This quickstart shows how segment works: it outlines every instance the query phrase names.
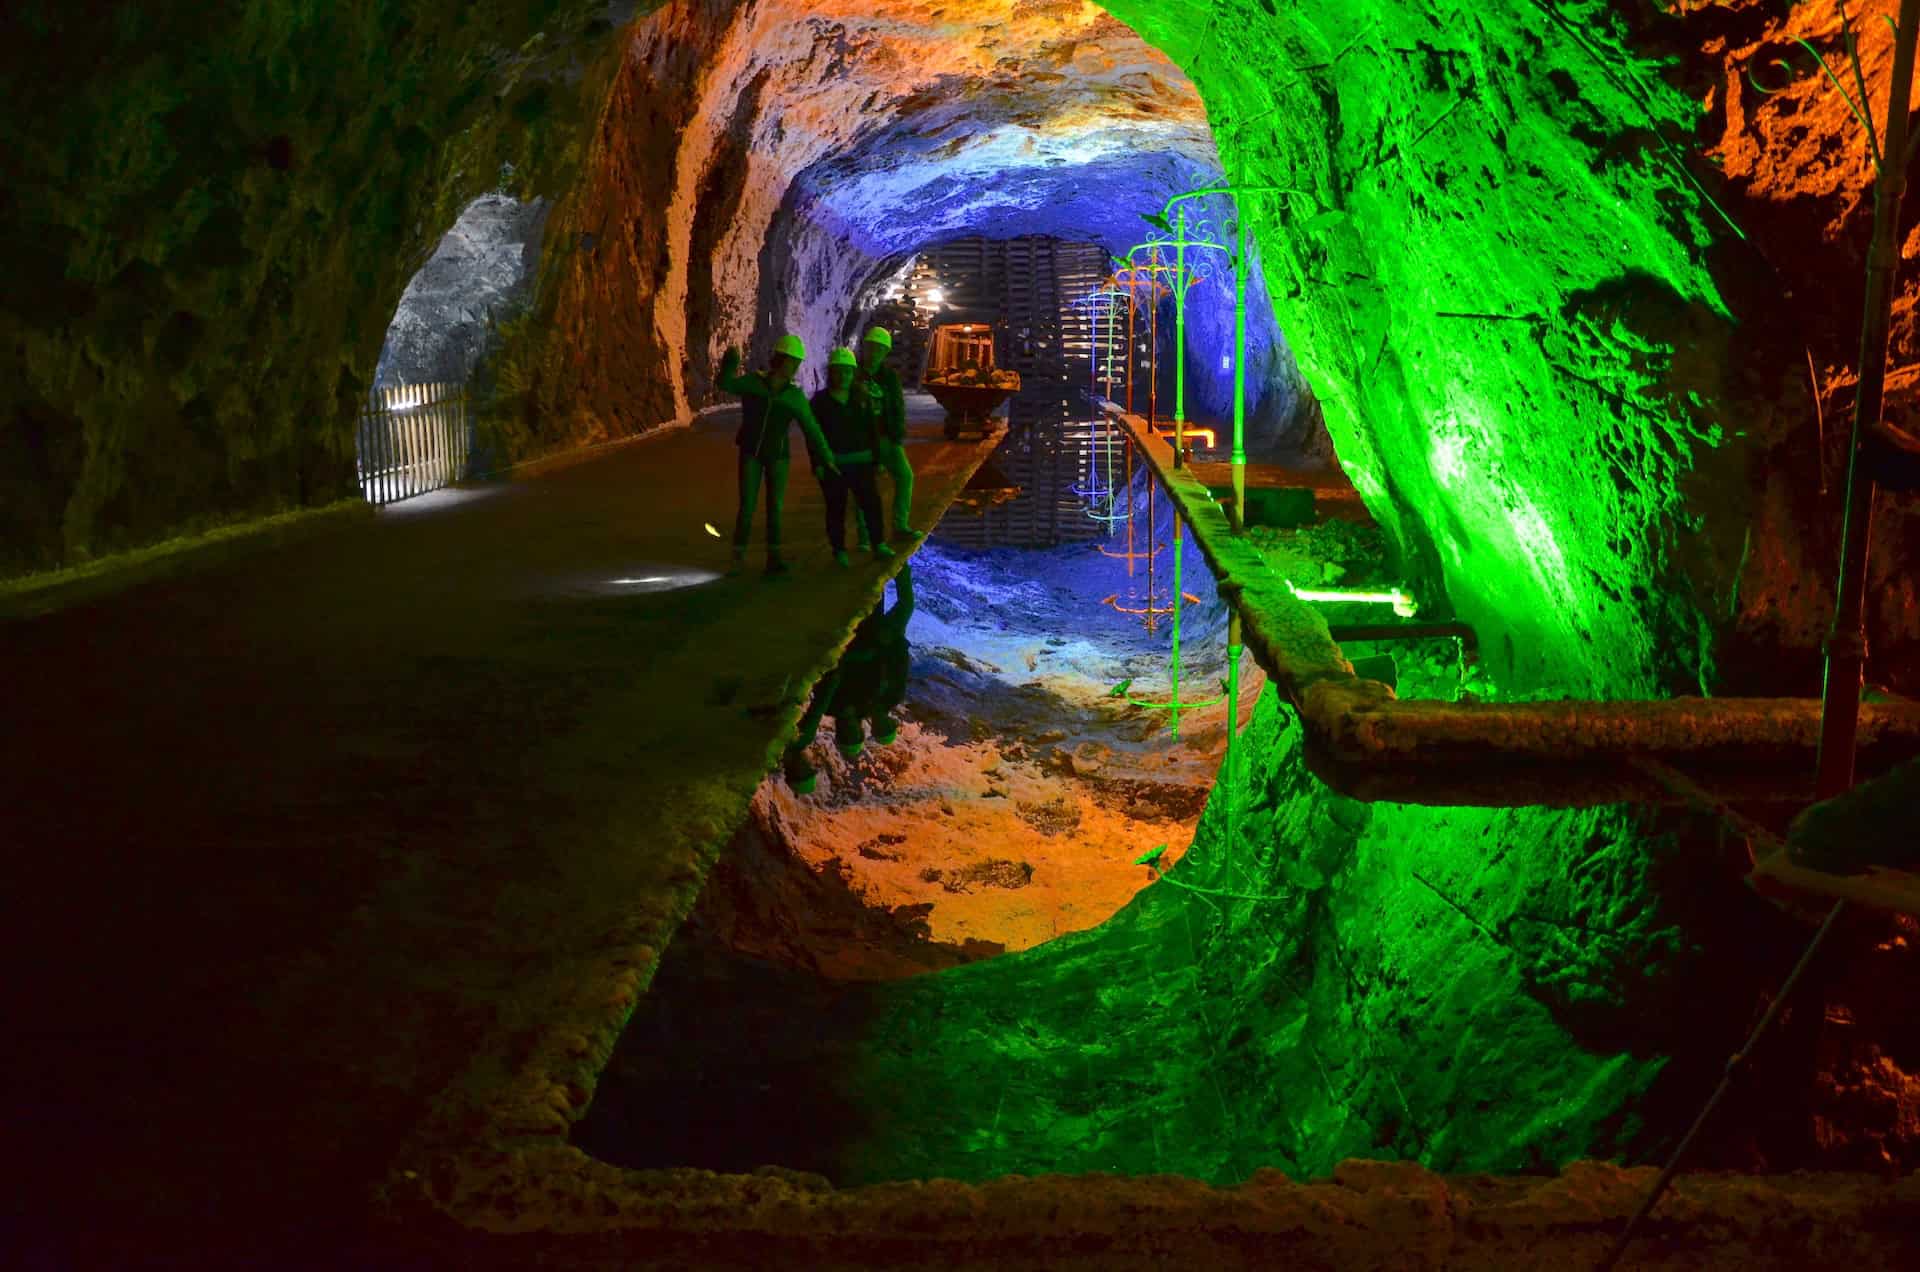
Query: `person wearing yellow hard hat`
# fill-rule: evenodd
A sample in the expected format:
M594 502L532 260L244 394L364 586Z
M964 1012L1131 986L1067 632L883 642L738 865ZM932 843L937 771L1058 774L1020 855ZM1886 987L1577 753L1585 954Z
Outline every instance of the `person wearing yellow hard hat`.
M828 357L828 385L813 396L810 406L823 431L839 471L838 476L819 474L826 505L827 535L836 563L844 568L850 564L846 549L846 515L850 495L856 504L856 515L874 525L882 524L882 509L875 481L874 463L879 437L878 420L863 402L854 397L851 388L858 363L852 349L837 346ZM883 542L871 545L876 559L891 558L895 553Z
M743 569L755 504L763 484L767 493L767 575L785 574L790 568L781 556L783 501L790 463L789 425L799 424L817 473L839 475L830 449L803 391L792 380L807 354L800 338L789 333L776 340L767 371L741 375L739 350L727 349L715 384L742 397L742 422L735 439L739 449L738 472L739 505L733 543L734 572Z
M869 328L862 344L858 372L854 382L854 394L865 402L879 423L879 441L876 457L878 466L890 475L893 484L892 537L897 542L910 543L924 536L909 525L914 481L912 468L904 449L906 430L904 391L898 374L884 364L892 349L892 334L882 327ZM887 528L878 522L863 522L863 531L871 532L876 543L882 541Z

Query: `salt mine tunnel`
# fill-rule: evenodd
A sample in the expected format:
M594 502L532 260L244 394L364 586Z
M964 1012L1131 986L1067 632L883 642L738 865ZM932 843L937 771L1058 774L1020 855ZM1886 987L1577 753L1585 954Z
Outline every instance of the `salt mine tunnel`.
M0 571L9 978L7 1245L23 1267L1892 1267L1920 1265L1920 816L1919 211L1904 199L1918 0L980 0L91 4L19 0L1 16Z

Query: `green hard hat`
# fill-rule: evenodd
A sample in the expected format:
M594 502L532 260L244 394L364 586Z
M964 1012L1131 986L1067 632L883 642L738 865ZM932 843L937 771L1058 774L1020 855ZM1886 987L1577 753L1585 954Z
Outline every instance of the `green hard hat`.
M796 335L790 333L783 335L777 339L773 347L775 354L789 356L798 361L804 362L806 355L806 351L803 341Z
M846 347L835 347L830 353L828 359L828 367L843 366L852 368L857 366L857 360L853 351Z
M866 342L880 345L884 349L891 350L893 343L892 336L887 329L875 326L869 329L865 337Z

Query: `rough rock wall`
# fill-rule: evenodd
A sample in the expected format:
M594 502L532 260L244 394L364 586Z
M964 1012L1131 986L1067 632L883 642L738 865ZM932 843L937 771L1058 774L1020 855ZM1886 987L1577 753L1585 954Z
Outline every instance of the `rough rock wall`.
M1857 324L1866 172L1862 141L1831 88L1804 58L1789 91L1761 100L1743 76L1750 63L1792 50L1788 36L1803 29L1832 50L1837 21L1825 6L1720 5L1620 6L1562 0L1362 0L1332 5L1241 0L1213 7L1116 1L1111 8L1190 73L1206 101L1230 177L1298 192L1264 198L1251 213L1283 328L1322 404L1343 462L1402 544L1411 577L1479 627L1508 690L1621 696L1750 687L1758 676L1812 678L1814 632L1824 624L1839 494L1817 495L1818 451L1806 366L1810 347L1831 396ZM1912 522L1890 515L1882 538L1879 675L1913 675L1920 613L1904 575ZM1884 98L1887 2L1860 13L1870 88ZM1772 268L1794 260L1800 281Z
M554 412L577 437L641 430L678 417L709 398L711 366L730 343L763 357L775 335L792 329L818 354L840 335L864 285L900 254L951 238L1042 233L1095 241L1120 252L1145 236L1135 203L1142 188L1165 194L1217 177L1219 165L1194 88L1166 59L1093 5L994 2L959 17L935 5L889 0L854 7L789 1L738 7L678 0L643 25L607 109L591 182L562 218L603 242L571 265L553 303L555 347L571 350ZM1260 368L1282 390L1274 402L1296 403L1299 383L1269 321L1252 327ZM606 240L599 228L626 218L628 231Z
M465 383L492 343L492 325L522 312L531 300L549 203L539 198L523 203L507 195L488 194L470 203L428 260L408 284L387 333L373 381L376 389L402 384Z
M640 5L592 0L550 0L514 5L443 0L405 6L275 5L228 0L208 4L87 6L24 0L0 17L0 277L0 573L51 567L207 525L353 494L352 424L402 288L468 201L503 184L519 195L559 193L577 171L579 129L602 104L615 35Z

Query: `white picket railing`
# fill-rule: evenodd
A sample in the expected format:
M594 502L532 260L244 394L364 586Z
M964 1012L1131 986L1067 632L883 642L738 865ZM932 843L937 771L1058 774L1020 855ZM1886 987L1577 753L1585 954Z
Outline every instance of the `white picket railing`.
M375 390L371 403L358 422L357 442L360 488L372 504L383 505L440 488L464 478L470 457L470 442L464 386L436 383Z

